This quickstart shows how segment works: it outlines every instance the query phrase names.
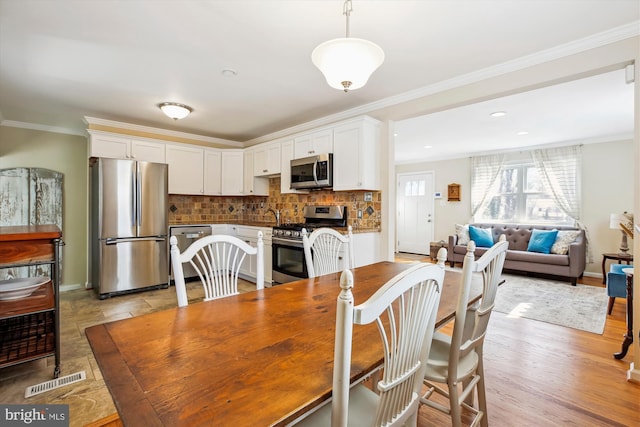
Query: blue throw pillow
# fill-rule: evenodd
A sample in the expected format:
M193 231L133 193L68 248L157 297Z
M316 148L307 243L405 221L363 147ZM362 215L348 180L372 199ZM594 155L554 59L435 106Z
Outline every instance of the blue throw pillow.
M532 232L531 237L529 241L527 251L540 253L549 254L558 234L558 230L542 230L534 229Z
M477 247L490 247L494 245L491 229L489 228L481 228L470 225L469 228L469 233L470 239L474 241Z

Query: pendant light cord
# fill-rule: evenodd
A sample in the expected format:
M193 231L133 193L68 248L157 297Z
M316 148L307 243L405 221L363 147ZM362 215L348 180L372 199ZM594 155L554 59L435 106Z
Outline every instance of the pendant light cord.
M351 0L346 0L343 6L343 13L346 17L346 38L350 38L350 13L353 11L352 2Z

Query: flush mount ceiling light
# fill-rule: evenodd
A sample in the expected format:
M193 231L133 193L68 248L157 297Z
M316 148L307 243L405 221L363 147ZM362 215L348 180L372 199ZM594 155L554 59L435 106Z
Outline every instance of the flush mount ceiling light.
M312 62L323 74L329 86L346 92L363 87L367 82L372 73L383 63L385 56L383 50L376 44L367 40L349 37L350 33L349 20L353 9L351 0L346 0L343 7L343 13L346 17L346 37L329 40L317 46L312 53Z
M504 111L497 111L490 113L491 118L492 117L502 117L506 115L506 112Z
M192 108L186 105L180 103L170 102L164 102L158 105L162 112L170 118L177 120L184 118L190 114L193 110Z

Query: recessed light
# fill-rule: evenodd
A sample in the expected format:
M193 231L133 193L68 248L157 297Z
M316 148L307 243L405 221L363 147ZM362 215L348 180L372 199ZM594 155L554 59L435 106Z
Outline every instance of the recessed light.
M526 135L527 135L530 133L526 131L519 131L521 132L517 132L517 135L521 136Z
M502 117L506 115L506 112L504 111L497 111L490 113L491 118L492 117Z
M429 149L434 148L430 145L425 145L424 147L425 149Z

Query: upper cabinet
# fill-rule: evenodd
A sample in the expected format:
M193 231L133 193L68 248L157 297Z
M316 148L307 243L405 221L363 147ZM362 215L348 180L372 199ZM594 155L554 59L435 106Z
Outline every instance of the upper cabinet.
M222 154L220 150L210 149L204 148L204 195L222 195L222 189L221 185L222 179L222 167L221 169L222 162L221 160Z
M380 138L380 122L368 117L362 117L333 128L334 141L333 160L333 176L334 182L333 187L334 191L361 190L380 190L380 151L381 147Z
M296 136L294 140L294 158L301 158L311 156L318 154L332 153L334 146L334 135L333 128L329 128Z
M168 167L168 190L169 194L177 194L196 195L204 193L204 148L200 147L185 145L172 145L166 144L166 156Z
M122 135L113 135L96 131L89 131L90 136L89 141L89 157L97 157L123 159L128 159L161 163L165 163L165 144L161 142L157 142L139 138L133 138Z
M259 195L264 196L268 196L268 178L264 177L259 177L254 175L255 165L255 157L256 153L255 149L251 148L244 151L244 167L243 194L249 196Z
M253 167L253 172L254 176L267 176L281 173L281 146L279 142L269 142L271 143L266 143L256 146L254 150Z
M223 195L245 195L244 190L244 159L243 150L226 149L221 151L221 187Z

